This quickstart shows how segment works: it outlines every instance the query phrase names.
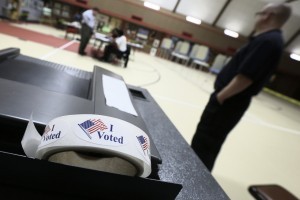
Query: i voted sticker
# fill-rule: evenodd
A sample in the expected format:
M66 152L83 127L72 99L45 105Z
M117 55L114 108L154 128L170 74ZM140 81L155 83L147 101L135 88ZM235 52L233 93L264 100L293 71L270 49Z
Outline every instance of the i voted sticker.
M46 126L43 134L41 138L41 142L39 146L41 146L39 147L45 146L51 143L55 142L60 139L66 135L68 131L66 131L66 129L67 127L63 125L65 123L61 122L63 123L50 123Z
M118 146L127 144L128 140L128 135L125 134L126 126L121 127L117 120L113 118L110 118L109 120L105 117L99 118L98 116L94 116L96 117L86 120L86 119L77 121L75 127L74 126L74 131L78 137L88 142L101 145Z

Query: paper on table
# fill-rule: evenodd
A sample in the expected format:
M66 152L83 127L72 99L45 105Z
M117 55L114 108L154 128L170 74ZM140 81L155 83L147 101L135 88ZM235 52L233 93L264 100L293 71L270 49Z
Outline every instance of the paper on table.
M124 82L121 80L105 75L102 76L103 84L104 95L106 99L106 104L109 106L114 107L120 110L136 116L138 116L136 111L134 108L129 95L128 90Z
M110 42L111 40L111 38L110 38L104 34L99 33L95 33L95 38L102 41L106 42Z

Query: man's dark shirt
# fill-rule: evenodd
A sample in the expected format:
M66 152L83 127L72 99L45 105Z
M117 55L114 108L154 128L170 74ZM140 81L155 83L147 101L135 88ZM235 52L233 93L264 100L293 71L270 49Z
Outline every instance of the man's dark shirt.
M250 38L250 42L245 46L240 49L233 57L230 61L223 69L219 74L217 78L215 83L215 87L216 91L222 90L236 75L241 74L251 79L253 82L250 86L243 91L237 95L241 96L245 96L249 97L257 94L263 87L267 81L268 81L275 70L279 62L283 49L283 41L282 34L280 30L272 30L261 34L255 37Z

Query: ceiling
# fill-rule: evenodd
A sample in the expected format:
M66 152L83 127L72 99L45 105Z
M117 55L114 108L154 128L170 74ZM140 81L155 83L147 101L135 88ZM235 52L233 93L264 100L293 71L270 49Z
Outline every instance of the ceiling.
M229 29L236 32L246 37L250 36L253 32L253 28L255 21L255 13L261 10L262 7L268 3L281 3L285 2L292 6L292 15L285 25L282 28L286 45L286 51L300 55L300 0L166 0L147 0L147 1L158 5L162 8L178 14L191 16L200 19L203 23L223 29Z

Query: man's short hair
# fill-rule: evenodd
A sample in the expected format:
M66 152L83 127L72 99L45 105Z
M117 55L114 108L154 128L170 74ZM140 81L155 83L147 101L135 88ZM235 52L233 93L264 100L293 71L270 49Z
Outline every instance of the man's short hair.
M272 6L272 9L276 17L276 20L282 25L288 20L290 16L292 11L291 12L291 8L288 4L284 3L281 3L283 4L274 4L274 6Z
M124 35L124 31L120 29L117 30L119 36L123 36Z
M93 7L92 10L98 12L99 14L100 10L98 7L97 7Z

